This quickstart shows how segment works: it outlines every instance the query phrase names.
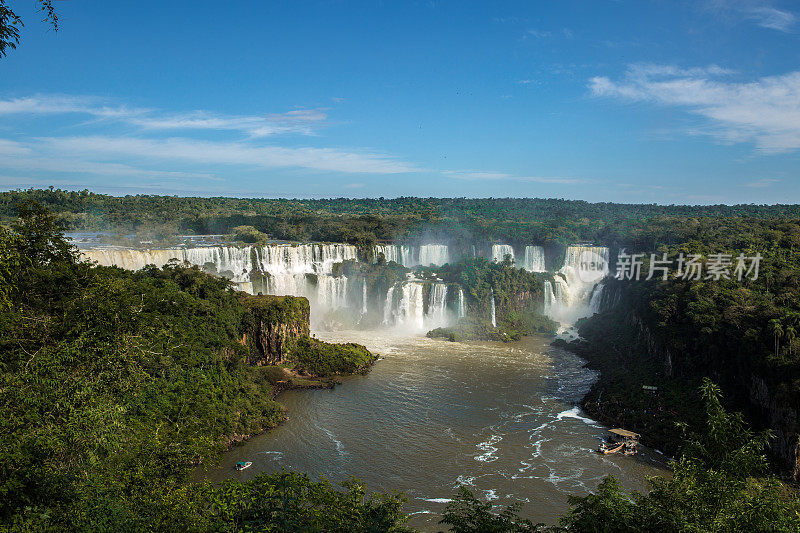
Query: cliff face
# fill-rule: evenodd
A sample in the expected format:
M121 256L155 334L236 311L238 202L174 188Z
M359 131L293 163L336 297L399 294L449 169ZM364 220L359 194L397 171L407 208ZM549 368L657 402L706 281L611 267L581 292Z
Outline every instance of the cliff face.
M242 302L249 310L244 328L242 343L249 348L248 363L259 366L277 364L284 361L291 355L299 340L310 336L310 308L308 300L303 297L281 296L244 296Z
M737 399L748 414L751 422L756 428L770 428L775 435L770 444L771 450L785 476L795 481L800 481L800 423L798 407L787 403L778 392L778 386L759 374L756 369L733 365L727 371L723 368L712 368L712 377L718 382L722 381L730 397ZM636 327L649 355L654 357L661 362L665 376L673 378L676 374L676 368L681 362L652 331L645 321L634 312L630 312L628 318ZM682 373L689 373L688 369L682 369Z

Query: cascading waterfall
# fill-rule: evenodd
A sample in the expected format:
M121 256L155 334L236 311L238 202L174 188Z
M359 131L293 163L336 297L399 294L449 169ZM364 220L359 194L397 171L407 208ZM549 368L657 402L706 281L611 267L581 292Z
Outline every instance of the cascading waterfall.
M496 312L495 299L493 291L493 288L490 289L491 295L491 305L490 309L491 313L491 320L492 326L496 328L497 327L496 318Z
M501 244L492 245L492 260L495 262L501 262L505 259L506 255L510 255L513 262L515 257L513 247L509 245Z
M396 245L377 245L373 247L373 263L377 262L379 254L383 254L386 262L395 262L402 265L403 263L403 250L406 246Z
M524 266L523 264L524 269L530 272L546 272L544 249L542 246L526 246L525 251Z
M343 276L338 277L330 276L319 276L317 286L317 304L324 309L333 310L345 307L347 306L347 278Z
M447 245L435 244L428 244L420 246L418 258L418 264L424 266L428 266L432 265L439 266L446 264L450 262L449 253L449 249Z
M108 247L82 250L83 257L105 266L113 265L132 270L138 270L149 264L162 267L171 260L190 263L225 277L238 284L239 289L252 293L257 292L276 295L307 296L313 305L324 310L336 309L347 305L347 278L332 276L333 265L347 260L357 260L357 247L344 244L271 244L263 246L222 246L149 250L139 250Z
M447 285L443 283L432 283L429 290L427 314L424 308L424 293L425 283L418 280L410 280L389 288L384 307L383 324L415 332L446 326L450 323L450 314L447 308ZM400 291L399 299L395 297L395 291Z
M367 286L366 279L364 279L362 285L362 301L361 314L365 316L368 312L367 299Z
M394 287L390 287L387 292L387 294L384 306L383 318L382 325L391 325L392 321L393 302L394 292Z
M565 252L565 258L563 266L554 277L553 283L546 281L544 285L544 313L557 321L569 324L573 323L578 319L589 315L595 312L600 304L602 292L602 279L608 274L609 252L607 247L583 246L569 246Z
M83 249L82 253L85 258L106 266L114 265L136 271L151 263L160 267L171 261L187 262L229 279L245 292L308 297L317 318L322 312L353 306L353 313L365 315L369 312L367 280L362 281L359 307L358 284L350 286L345 276L334 276L334 264L358 258L356 246L341 244L299 244L277 243L260 246L205 246L192 248L180 247L162 249L140 250L111 247ZM608 273L609 250L603 247L585 246L570 246L565 251L564 264L551 281L544 282L544 310L548 316L565 324L599 310L603 300L602 278ZM383 322L388 325L398 325L416 330L445 324L449 318L466 317L466 304L463 289L459 288L456 310L447 311L447 285L440 283L432 283L427 303L423 302L423 281L410 280L389 289L383 311ZM390 261L395 261L408 267L419 265L440 265L450 262L449 247L441 244L427 244L419 246L399 245L375 245L375 258L380 252ZM526 270L537 272L545 271L544 249L540 246L526 246L523 266ZM492 245L492 259L498 261L515 252L510 245ZM491 312L492 324L496 325L494 294L492 290ZM423 313L425 303L429 313Z
M415 248L408 245L376 245L373 249L373 262L376 262L379 254L383 254L386 262L394 261L407 268L421 265L426 266L434 265L439 266L449 263L450 259L449 254L449 246L440 244L426 244Z
M431 286L429 298L428 312L426 318L428 323L427 325L431 327L440 327L446 325L447 319L447 285L443 283L435 283Z
M407 326L416 330L420 330L424 329L424 318L423 287L421 283L415 282L405 282L402 286L402 295L399 304L399 308L395 318L395 325Z

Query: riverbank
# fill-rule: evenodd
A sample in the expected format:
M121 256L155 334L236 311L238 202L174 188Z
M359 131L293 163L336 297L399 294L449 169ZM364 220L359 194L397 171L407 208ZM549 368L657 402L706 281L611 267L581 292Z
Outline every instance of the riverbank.
M326 343L312 339L317 343L326 347L343 347L347 351L356 351L362 355L365 351L369 356L364 364L353 366L355 371L348 373L337 373L321 375L305 372L302 364L289 364L258 367L258 371L262 372L271 389L271 398L276 401L281 394L289 391L331 389L342 383L342 379L351 376L366 374L378 359L378 356L373 354L361 345L349 344L342 345ZM223 437L222 446L228 450L270 430L285 422L289 419L286 408L279 403L281 414L278 419L266 417L266 423L255 431L244 434L235 434ZM337 353L341 350L333 350Z
M661 362L648 355L646 347L631 325L599 315L578 322L579 338L569 341L558 339L552 345L571 351L586 361L586 367L598 372L598 377L581 401L582 409L594 419L609 427L621 427L641 434L643 444L672 456L679 450L683 440L683 432L676 424L685 422L691 431L700 427L703 408L698 392L700 380L683 378L667 378L663 373Z

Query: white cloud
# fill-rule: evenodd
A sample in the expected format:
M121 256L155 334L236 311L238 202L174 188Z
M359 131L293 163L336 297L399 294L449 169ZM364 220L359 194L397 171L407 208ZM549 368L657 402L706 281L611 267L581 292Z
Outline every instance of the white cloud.
M780 182L780 180L772 178L762 178L745 184L745 186L753 188L760 188L769 187L776 183Z
M456 179L472 181L483 180L506 180L524 182L559 184L571 184L582 183L584 180L574 178L562 177L519 176L501 172L487 171L441 171L445 176Z
M630 67L622 79L616 82L607 77L591 78L589 86L595 96L617 98L634 101L647 101L663 105L679 107L706 119L706 123L692 132L712 135L725 142L754 142L760 151L768 153L786 152L800 148L800 70L777 76L763 77L751 82L734 82L727 79L732 72L714 65L702 68L684 69L668 65L635 65Z
M794 13L774 7L773 2L764 0L707 0L702 6L718 15L722 14L735 19L752 22L761 27L788 33L793 31L798 18Z
M152 163L168 161L202 165L212 164L245 166L264 169L291 167L333 172L390 174L412 172L417 168L381 153L348 151L328 148L261 146L240 142L210 141L185 138L153 139L129 137L90 136L86 137L55 137L39 139L51 152L97 160L127 157Z
M122 105L112 105L111 100L85 96L49 95L37 95L29 97L10 99L0 99L0 115L24 114L37 115L85 114L94 118L137 126L147 130L204 130L239 131L251 137L261 137L289 133L311 135L327 120L327 113L321 109L297 109L286 112L261 115L227 115L201 111L177 114L160 112L152 109L131 107Z

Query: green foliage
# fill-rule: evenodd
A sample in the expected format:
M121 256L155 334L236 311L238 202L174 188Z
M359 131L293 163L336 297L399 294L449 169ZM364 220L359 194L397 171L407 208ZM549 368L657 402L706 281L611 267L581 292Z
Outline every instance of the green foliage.
M246 349L237 342L245 309L225 280L208 276L197 269L171 265L162 269L150 268L134 273L115 268L97 268L77 261L46 213L31 207L3 238L1 258L21 258L17 267L3 270L4 285L26 296L12 299L9 311L3 313L0 329L0 523L49 524L65 529L101 527L104 523L146 524L162 513L172 513L170 499L195 464L221 451L228 435L254 433L279 422L283 410L271 398L268 380L260 370L245 364Z
M252 244L254 243L263 244L269 240L269 236L252 226L243 225L233 228L232 232L234 240Z
M295 369L300 372L322 377L336 375L362 373L367 371L376 358L366 347L355 343L337 344L326 343L313 338L306 337L298 340L293 357L296 362Z
M16 217L16 204L29 199L40 203L55 213L62 224L69 229L131 231L145 232L155 228L171 228L175 231L230 234L236 226L251 226L278 239L290 240L351 243L370 253L372 245L382 242L400 242L423 234L450 244L454 248L468 253L471 243L499 241L520 246L531 244L571 244L577 242L592 242L612 246L623 245L633 249L653 250L660 244L674 244L691 240L699 228L733 229L715 224L721 216L751 227L747 216L770 220L800 217L800 207L795 205L677 206L673 205L592 203L568 200L499 198L469 199L464 198L326 199L310 200L211 198L138 195L115 197L82 191L65 191L51 188L0 192L0 219Z
M542 531L544 527L540 524L535 525L529 520L519 517L516 507L508 506L499 513L492 512L492 503L479 501L469 490L462 486L452 500L446 507L440 524L448 525L453 533L520 533Z
M215 531L337 532L379 532L396 533L412 531L404 525L407 518L401 509L406 498L396 494L367 496L363 485L354 478L342 484L343 490L338 490L325 479L317 482L310 480L306 475L290 472L280 472L268 475L262 474L245 483L227 482L211 490L209 495L210 507L210 521Z
M765 451L769 434L755 434L747 427L739 413L729 413L722 407L721 392L717 386L706 379L701 388L701 394L706 406L706 419L701 433L685 435L686 443L680 455L672 464L673 474L669 479L651 478L652 490L647 494L625 493L612 477L607 478L594 495L568 498L573 508L561 521L569 531L589 532L622 531L692 531L705 532L728 531L796 531L800 528L800 499L788 493L778 480L771 476L762 477L766 471Z
M5 0L0 0L0 58L7 56L7 49L15 49L19 43L19 29L24 25L20 17L8 7ZM59 19L51 0L36 0L39 5L39 9L44 15L43 22L48 23L53 27L54 31L58 31Z

